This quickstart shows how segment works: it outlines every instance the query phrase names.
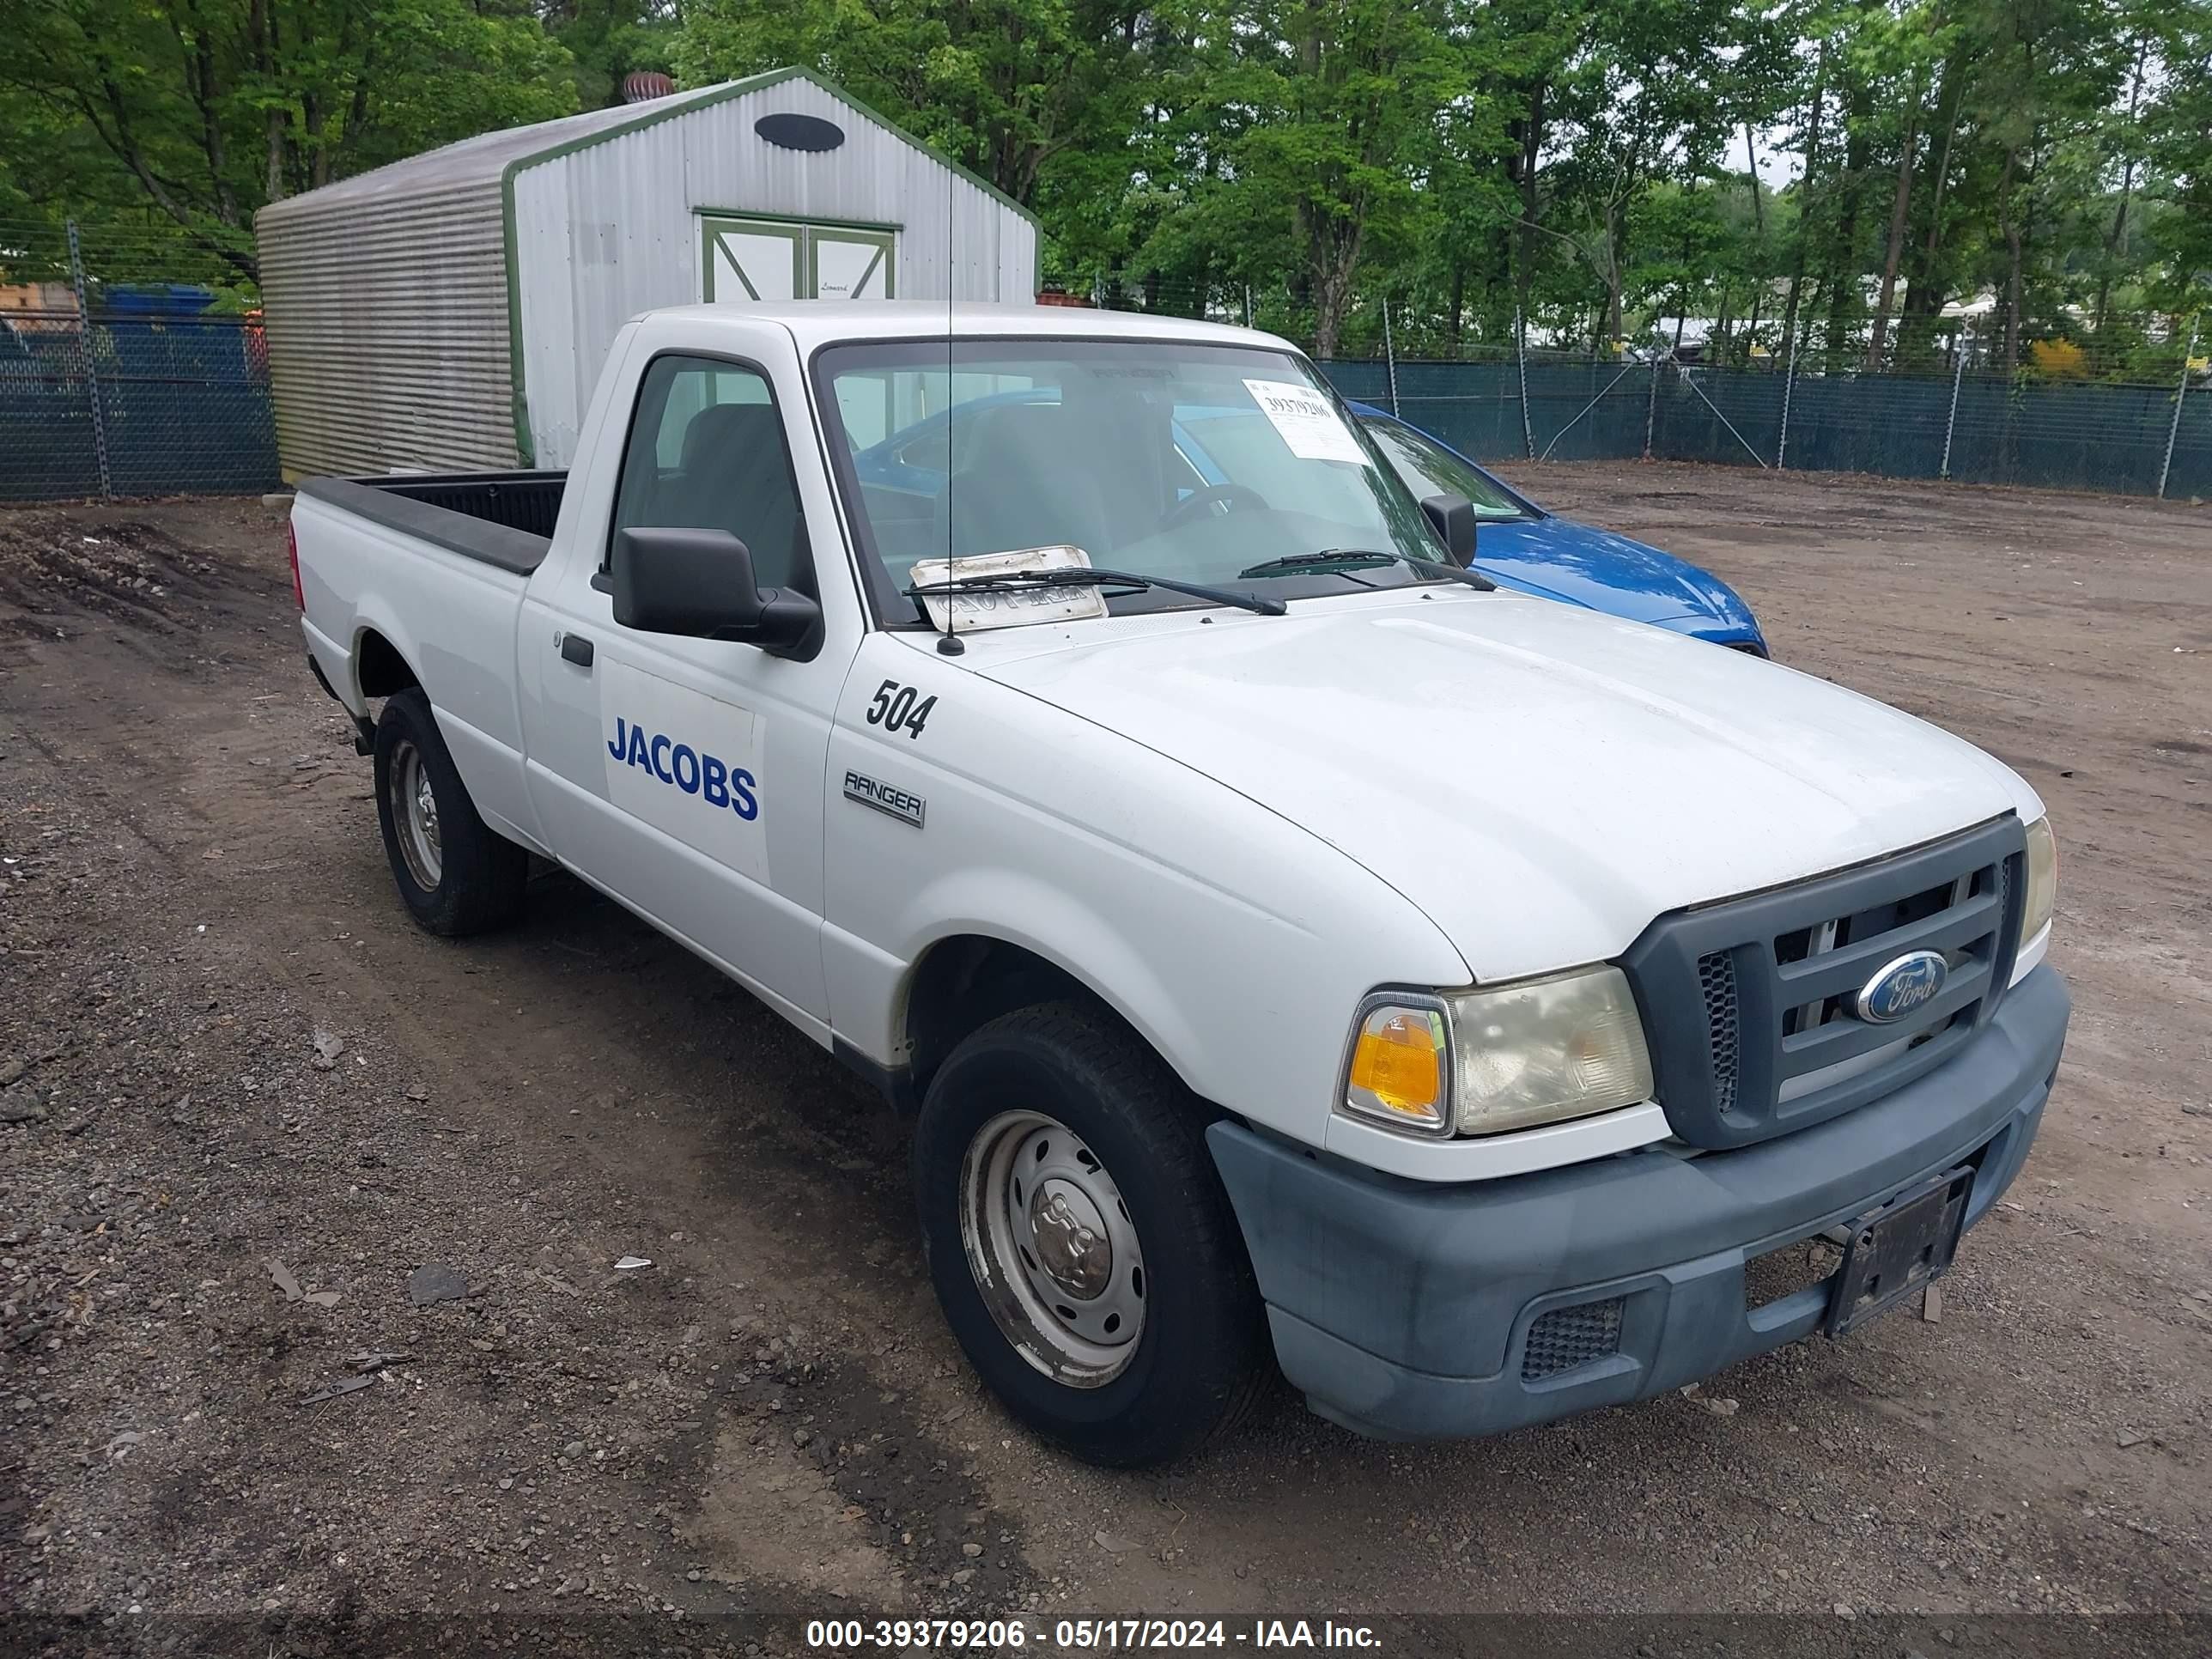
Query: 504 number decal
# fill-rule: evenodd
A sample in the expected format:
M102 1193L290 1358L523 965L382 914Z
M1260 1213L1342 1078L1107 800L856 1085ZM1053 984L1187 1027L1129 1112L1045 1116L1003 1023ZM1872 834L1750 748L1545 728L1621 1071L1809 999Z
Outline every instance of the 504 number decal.
M878 685L872 696L866 716L868 722L893 732L903 731L911 738L919 738L938 700L934 695L921 699L916 689L887 678Z

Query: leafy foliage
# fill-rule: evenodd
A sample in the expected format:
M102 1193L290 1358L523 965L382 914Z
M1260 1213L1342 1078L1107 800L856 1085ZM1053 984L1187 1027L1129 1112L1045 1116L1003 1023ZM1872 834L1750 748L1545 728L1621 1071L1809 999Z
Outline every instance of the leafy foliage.
M1984 348L2002 363L2064 374L2163 373L2212 284L2212 13L2198 0L0 0L0 31L19 46L0 64L0 255L18 276L51 266L64 216L170 261L166 274L218 278L251 294L252 211L267 201L477 131L613 101L629 70L659 68L693 85L791 64L819 71L1040 215L1054 279L1118 303L1249 315L1334 352L1368 349L1388 316L1402 347L1441 352L1497 347L1521 324L1539 343L1674 345L1693 319L1711 354L1744 362L1811 350L1832 362L1942 366L1969 304Z
M162 227L185 259L248 285L257 278L251 216L267 202L485 130L568 113L577 107L573 59L532 15L506 15L453 0L0 0L0 35L11 44L0 65L0 188L51 224L66 214L100 226ZM13 237L40 254L36 234Z

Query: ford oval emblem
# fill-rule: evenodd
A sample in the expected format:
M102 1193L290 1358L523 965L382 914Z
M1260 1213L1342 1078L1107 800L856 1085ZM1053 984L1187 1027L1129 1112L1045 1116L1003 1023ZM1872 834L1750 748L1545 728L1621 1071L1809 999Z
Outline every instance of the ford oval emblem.
M1854 1006L1860 1019L1875 1024L1889 1024L1902 1019L1934 1000L1944 987L1949 969L1945 957L1936 951L1923 950L1899 956L1881 967L1856 994Z

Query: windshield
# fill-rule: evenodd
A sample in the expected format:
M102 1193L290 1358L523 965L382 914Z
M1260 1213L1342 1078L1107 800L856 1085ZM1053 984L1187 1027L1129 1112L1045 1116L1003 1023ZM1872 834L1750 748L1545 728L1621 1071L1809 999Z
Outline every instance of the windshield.
M1512 520L1530 516L1525 504L1517 500L1497 480L1428 435L1393 419L1362 419L1361 425L1388 459L1397 475L1418 498L1444 493L1464 495L1474 505L1478 517L1486 521Z
M1243 347L1115 341L1031 339L953 342L939 341L855 343L823 350L816 369L838 429L839 471L883 617L897 623L919 616L905 592L915 562L1065 545L1082 548L1093 567L1290 598L1432 581L1437 575L1396 561L1444 557L1416 502L1355 433L1330 391L1291 354ZM1206 602L1164 590L1113 596L1115 611L1180 607ZM1333 566L1297 562L1338 551L1383 556Z

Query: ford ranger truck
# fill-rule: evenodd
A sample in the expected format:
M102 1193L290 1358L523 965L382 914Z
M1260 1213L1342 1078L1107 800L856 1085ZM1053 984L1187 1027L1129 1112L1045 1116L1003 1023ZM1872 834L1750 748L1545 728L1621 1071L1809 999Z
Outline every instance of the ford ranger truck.
M1325 1418L1378 1437L1483 1436L1653 1395L1801 1337L1846 1335L1929 1285L2021 1168L2057 1068L2069 998L2047 963L2057 860L2042 802L2019 775L1961 740L1844 688L1653 627L1493 588L1469 567L1477 530L1464 497L1414 499L1304 356L1263 332L1059 308L812 304L660 311L620 333L562 472L409 476L302 484L290 528L313 672L356 720L399 896L425 928L465 935L515 914L533 856L558 864L735 979L909 1113L921 1244L951 1333L1012 1415L1088 1460L1133 1466L1181 1456L1229 1430L1277 1370ZM1773 1268L1820 1254L1826 1271L1769 1293ZM1210 477L1176 447L1203 410ZM927 450L860 477L856 455Z

